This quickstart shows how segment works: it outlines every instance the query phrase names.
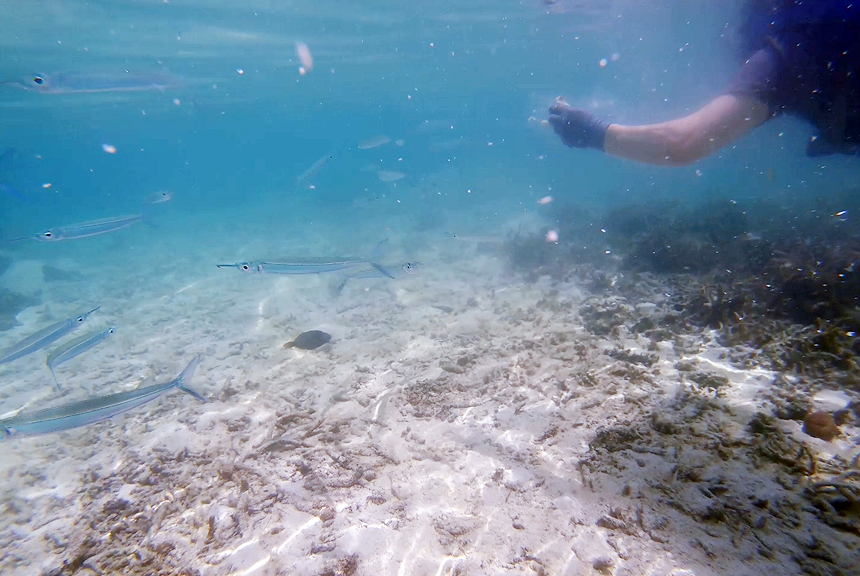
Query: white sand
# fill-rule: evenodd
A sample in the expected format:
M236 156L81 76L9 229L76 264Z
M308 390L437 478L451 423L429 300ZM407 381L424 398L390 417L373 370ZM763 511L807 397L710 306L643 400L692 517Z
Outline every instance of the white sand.
M650 340L629 333L630 323L664 305L589 298L575 283L525 282L506 271L502 257L441 235L420 240L392 233L392 242L407 249L396 257L425 262L420 272L396 280L350 280L340 297L331 295L327 278L254 276L214 268L214 263L254 257L274 246L236 244L233 254L214 229L194 253L169 253L169 242L101 263L75 291L59 283L42 286L46 304L22 313L28 325L0 334L0 347L26 335L32 324L73 314L94 302L104 308L88 322L119 327L111 341L60 368L65 390L57 398L40 353L1 367L3 412L26 404L28 409L173 378L196 353L204 357L190 386L213 400L205 405L178 391L113 421L50 436L9 440L2 444L1 574L5 575L119 573L131 574L274 575L356 574L380 576L462 574L570 574L667 575L857 574L858 537L822 524L783 465L753 455L783 448L759 445L745 427L756 410L771 411L767 394L773 373L733 367L709 336L668 338L652 350L653 366L608 356L609 349L644 352ZM788 449L805 444L820 460L857 455L860 430L849 428L832 444L807 437L793 421L776 421ZM612 335L596 336L586 330L579 312L582 306L602 306L625 320ZM281 345L309 328L331 332L334 342L315 351L283 350ZM729 378L718 390L702 389L688 377L697 370ZM821 403L844 403L858 394L822 394ZM358 245L373 247L373 231ZM283 253L301 253L303 245L291 245ZM133 240L152 232L137 228Z

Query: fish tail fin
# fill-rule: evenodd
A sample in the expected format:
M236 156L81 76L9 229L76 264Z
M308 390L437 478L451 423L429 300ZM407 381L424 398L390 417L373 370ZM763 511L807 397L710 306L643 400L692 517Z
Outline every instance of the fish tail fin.
M388 237L378 242L378 243L371 252L369 259L372 262L380 261L388 247Z
M370 265L385 276L392 279L394 278L390 271L384 266L378 263L382 258L388 249L388 238L385 238L378 243L372 251L370 255L369 262Z
M153 208L154 204L144 203L141 208L140 217L140 221L144 224L152 228L157 229L158 225L154 223L153 218L154 214L156 210Z
M4 182L0 182L0 190L8 194L25 203L29 203L29 200L19 191L11 185Z
M60 384L52 367L49 366L49 369L52 375L55 385L55 389L58 393L62 388Z
M331 286L331 291L333 296L339 296L342 292L349 278L349 276L341 271L336 275L337 282Z
M208 402L208 400L197 392L187 386L187 383L191 378L197 366L202 358L200 356L195 357L174 381L176 386L182 391L191 395L203 402Z
M393 274L383 265L371 262L370 265L381 273L385 276L391 279L395 279L394 278Z

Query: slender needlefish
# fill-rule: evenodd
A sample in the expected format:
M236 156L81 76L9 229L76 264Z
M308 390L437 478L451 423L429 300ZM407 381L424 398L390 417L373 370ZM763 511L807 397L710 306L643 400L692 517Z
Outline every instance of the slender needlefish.
M352 259L338 260L316 259L298 259L288 262L269 262L257 261L241 262L233 264L218 264L217 268L235 268L241 271L251 273L285 274L290 275L317 274L340 271L368 263L368 259Z
M306 182L318 174L325 165L333 156L332 154L327 154L316 161L305 171L296 178L296 188L298 189Z
M368 269L357 270L351 269L343 273L340 284L335 287L335 291L339 293L345 286L347 282L352 279L366 279L387 277L388 278L395 278L403 276L405 274L414 274L422 264L421 262L406 262L397 269L393 269L385 267L378 268L372 264Z
M67 430L108 419L154 400L174 387L193 396L204 403L208 400L186 385L202 357L198 356L192 360L179 376L169 382L150 386L131 391L101 396L46 409L18 415L14 417L0 420L1 437L33 436Z
M400 265L398 269L385 268L387 274L372 266L368 269L354 272L350 271L345 274L346 279L361 279L380 278L384 277L393 278L399 277L405 274L410 275L416 273L422 264L421 262L407 262Z
M0 350L0 364L10 362L43 348L61 338L82 324L87 318L91 314L101 307L97 307L92 310L83 314L74 317L51 325L15 344L3 350Z
M383 239L375 247L368 258L298 258L280 262L252 261L241 262L232 264L218 264L217 268L233 268L248 273L259 273L293 275L312 274L318 274L341 271L364 265L369 265L387 277L393 278L390 272L383 266L377 263L387 246L389 239Z
M0 82L0 85L7 85L35 92L55 94L130 92L153 90L161 91L179 85L178 78L162 73L133 73L129 72L115 73L98 73L60 72L51 75L41 74L34 74L22 81L10 81Z
M8 240L16 241L33 239L46 242L80 239L112 232L126 228L145 219L142 212L141 214L101 219L49 229L42 232Z
M112 327L105 330L92 332L69 341L59 346L51 352L47 359L46 363L54 379L58 391L61 387L55 373L56 367L74 358L99 344L105 340L115 332L115 328Z

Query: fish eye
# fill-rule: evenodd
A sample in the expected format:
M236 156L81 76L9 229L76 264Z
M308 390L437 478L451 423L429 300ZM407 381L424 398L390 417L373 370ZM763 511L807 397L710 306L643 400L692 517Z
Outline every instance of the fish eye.
M44 79L42 76L36 75L33 78L33 82L38 85L42 85L44 83Z
M46 238L52 238L53 235L51 231L47 231L43 233L43 236Z
M242 266L242 270L246 271L250 270L250 265L246 263L243 263Z

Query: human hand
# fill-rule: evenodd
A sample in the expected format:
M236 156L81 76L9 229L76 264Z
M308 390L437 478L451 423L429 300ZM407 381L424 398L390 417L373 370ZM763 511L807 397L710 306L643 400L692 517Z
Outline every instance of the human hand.
M603 151L605 138L609 124L600 120L588 111L570 107L560 95L549 109L549 121L555 132L566 146L580 148L593 148Z

